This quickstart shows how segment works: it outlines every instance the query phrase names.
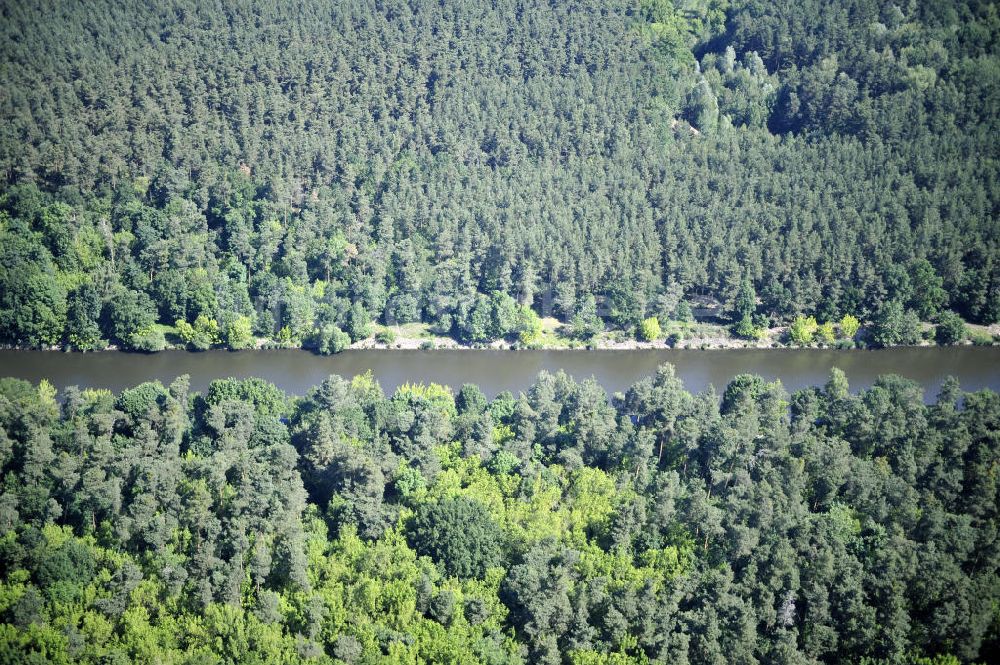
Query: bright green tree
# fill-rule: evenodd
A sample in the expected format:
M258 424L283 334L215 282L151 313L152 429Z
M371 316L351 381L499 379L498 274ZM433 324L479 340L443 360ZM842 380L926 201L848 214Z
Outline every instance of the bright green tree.
M527 305L521 305L518 311L518 322L517 327L519 340L522 344L529 345L533 344L540 338L543 329L541 319L533 309Z
M842 337L852 341L860 328L860 322L857 318L850 314L845 314L840 322L840 333Z
M828 321L818 326L816 332L816 338L825 344L830 344L835 341L836 335L834 324Z
M814 316L806 317L800 315L795 318L788 331L790 338L795 344L808 344L812 342L819 327Z
M200 314L192 325L182 319L175 322L175 326L181 339L193 350L204 351L219 343L220 339L218 322L204 314Z
M166 347L166 342L164 334L159 328L154 327L150 327L135 332L131 337L129 343L130 347L134 350L149 353L153 353L161 351Z
M659 338L661 334L661 328L658 320L655 316L644 319L639 325L638 334L640 340L650 342Z

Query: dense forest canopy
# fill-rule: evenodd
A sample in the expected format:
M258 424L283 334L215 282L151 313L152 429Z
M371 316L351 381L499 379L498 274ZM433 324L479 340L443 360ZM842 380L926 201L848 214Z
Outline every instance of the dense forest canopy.
M755 303L745 325L787 322L799 314L833 322L846 314L867 322L892 306L928 322L951 309L969 321L988 324L1000 319L1000 191L997 155L1000 138L1000 17L995 3L978 0L932 2L861 0L623 0L452 2L369 1L272 3L179 1L152 3L0 2L0 339L8 343L92 348L102 341L154 349L156 324L176 325L195 348L222 341L238 349L254 334L294 344L316 335L332 350L361 335L369 321L430 323L436 330L474 343L518 332L508 315L519 306L566 321L599 314L598 324L630 330L644 317L679 318L678 304L702 294L717 298L736 322L741 284L751 283Z
M487 399L476 386L406 385L387 397L369 375L330 378L301 398L291 398L262 380L218 380L203 394L192 393L184 376L167 386L148 382L117 394L0 379L0 658L3 662L164 663L538 663L605 664L903 663L944 665L1000 659L1000 483L1000 398L995 392L964 393L949 379L933 404L925 404L918 385L891 375L855 395L837 369L825 385L788 395L780 385L744 374L723 391L691 395L667 366L610 400L598 383L543 372L525 393Z
M609 328L653 342L705 302L742 338L781 323L796 344L864 336L864 344L914 343L931 330L942 344L964 340L967 325L1000 322L1000 10L987 0L494 0L66 2L0 1L0 345L160 350L167 331L192 349L254 347L263 339L333 353L404 323L477 345L502 338L530 346L553 316L580 340ZM779 383L743 374L718 393L690 394L669 366L612 397L596 382L543 372L526 392L488 399L479 388L413 384L386 395L371 375L330 379L297 398L260 379L220 379L198 394L184 377L113 392L0 379L0 663L540 663L575 665L816 663L934 665L1000 661L1000 397L992 391L965 393L950 379L930 405L916 384L892 375L855 394L837 369L826 384L789 395Z

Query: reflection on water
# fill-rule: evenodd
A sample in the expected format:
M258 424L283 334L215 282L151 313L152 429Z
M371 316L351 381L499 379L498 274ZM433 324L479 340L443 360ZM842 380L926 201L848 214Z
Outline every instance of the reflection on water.
M332 373L350 377L370 370L388 393L404 382L437 382L458 388L462 383L476 383L490 396L504 390L519 391L528 387L540 370L563 370L580 380L593 376L610 392L623 390L640 378L652 374L660 363L672 362L689 391L698 392L713 384L720 391L736 374L753 373L771 379L780 379L789 391L825 383L832 366L845 370L853 390L870 386L880 374L896 373L921 383L932 400L945 377L955 375L965 390L1000 389L1000 347L962 347L946 348L904 348L872 351L810 350L668 350L608 351L348 351L328 358L297 350L195 353L172 351L149 355L113 352L84 354L34 351L0 351L0 376L13 376L36 382L45 377L59 389L69 385L117 390L156 378L167 384L180 374L189 374L193 390L204 390L213 378L261 376L292 394L302 394Z

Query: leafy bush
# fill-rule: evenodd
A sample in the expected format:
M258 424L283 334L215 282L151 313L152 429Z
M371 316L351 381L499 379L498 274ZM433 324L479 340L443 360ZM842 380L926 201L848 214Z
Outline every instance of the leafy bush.
M764 334L764 329L754 324L751 314L744 314L738 323L733 327L733 333L739 337L751 340L758 340L762 338Z
M166 341L162 330L155 328L149 328L135 333L132 336L129 343L130 348L136 351L151 353L162 351L166 346Z
M658 319L654 316L645 319L640 323L638 331L638 336L640 340L650 342L659 338L661 334L661 329Z
M426 487L426 481L419 470L405 464L401 464L397 470L393 479L393 483L396 493L403 499Z
M348 348L351 344L351 337L345 332L335 325L326 325L317 330L313 335L312 344L317 352L324 355L336 354Z
M832 344L836 338L835 328L832 322L826 322L819 325L816 331L816 338L824 344Z
M521 306L518 310L519 314L518 327L518 340L523 344L529 346L536 343L540 337L543 329L540 317L529 306Z
M219 326L217 321L201 313L196 319L193 325L182 319L176 321L175 326L181 339L192 349L198 351L203 351L207 350L220 341Z
M791 341L797 344L808 344L812 342L819 326L814 316L805 317L798 315L788 330Z
M225 330L225 342L229 349L236 350L242 350L253 346L254 340L251 321L249 317L243 316L238 316L228 323Z
M396 335L393 330L386 328L378 331L375 335L375 341L380 344L387 346L391 346L396 340Z
M857 318L850 314L845 314L840 322L840 333L842 337L848 340L853 340L860 328L860 322Z
M938 317L938 322L935 331L935 339L939 344L948 345L955 344L965 339L968 333L967 327L963 319L957 314L949 310L941 313Z

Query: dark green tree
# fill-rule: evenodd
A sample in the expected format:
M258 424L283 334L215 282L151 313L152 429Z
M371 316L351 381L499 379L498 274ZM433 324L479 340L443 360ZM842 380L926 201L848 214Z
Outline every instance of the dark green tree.
M503 537L498 527L483 505L475 501L463 498L456 498L421 505L407 525L407 539L419 554L431 557L447 574L462 578L482 578L488 569L503 564Z

